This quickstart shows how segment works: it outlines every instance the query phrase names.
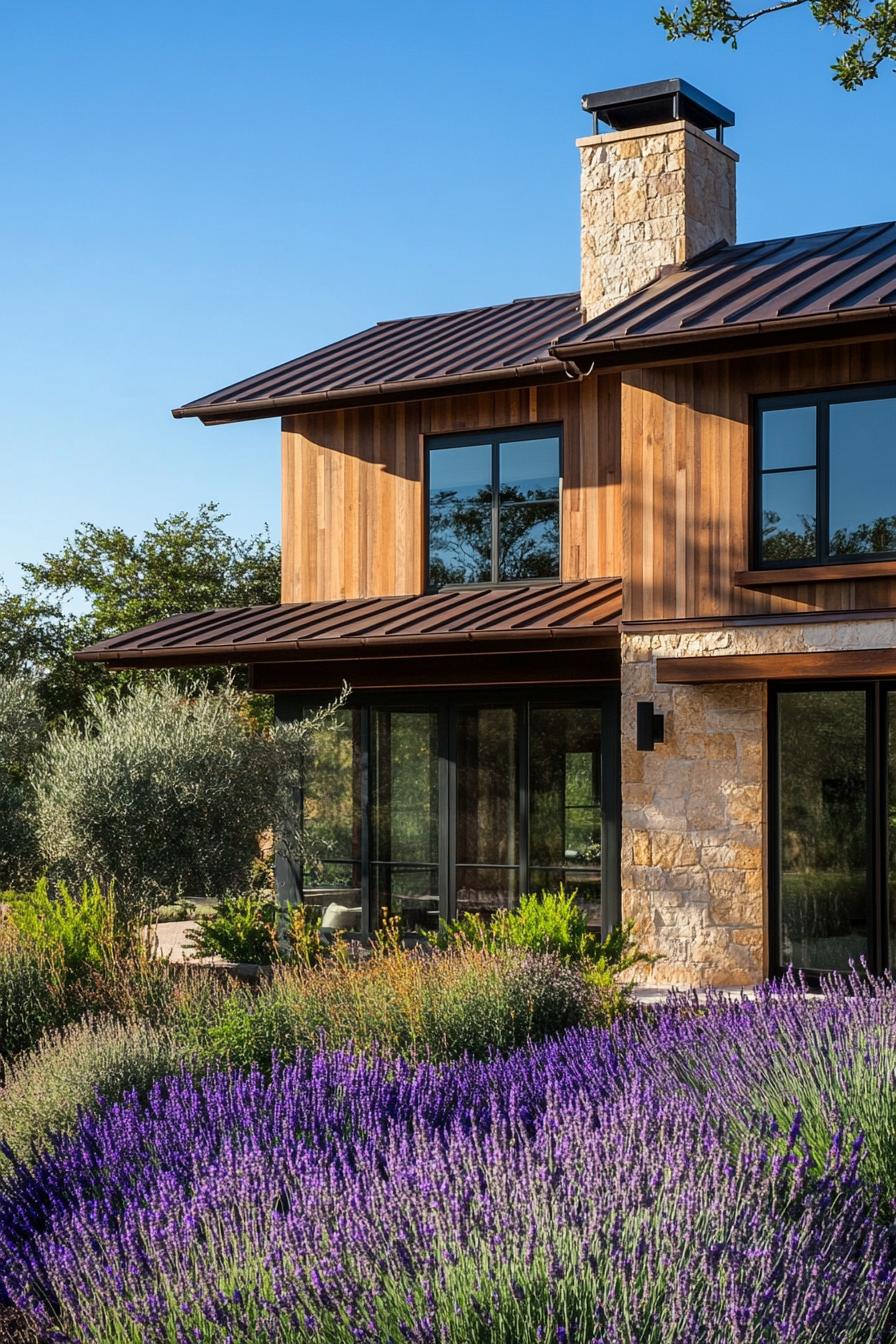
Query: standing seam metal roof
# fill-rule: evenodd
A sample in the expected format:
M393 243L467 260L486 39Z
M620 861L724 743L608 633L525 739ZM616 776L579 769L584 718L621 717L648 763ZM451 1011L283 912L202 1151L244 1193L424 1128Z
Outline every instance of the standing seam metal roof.
M884 314L896 307L896 223L886 223L760 242L719 246L666 273L618 305L558 339L553 348L559 356L615 342L637 345L638 341L741 328L758 324L849 316Z
M515 300L506 304L385 322L175 409L174 415L209 418L267 406L273 415L276 407L313 398L378 391L384 387L436 380L488 378L525 369L531 372L548 371L562 377L563 365L550 354L550 346L559 333L580 318L579 295L571 293Z
M602 633L613 635L622 614L622 582L618 577L513 587L446 589L430 594L223 609L174 616L76 652L77 660L98 662L170 660L217 656L227 662L254 661L329 648L344 652L354 646L381 646L430 641L500 638L511 635L541 638Z
M175 409L175 417L200 416L206 423L372 401L503 382L563 377L567 361L618 348L629 349L705 336L736 335L770 327L896 314L896 222L749 243L719 246L668 272L586 325L575 325L580 316L579 295L570 293L515 300L511 303L382 323Z

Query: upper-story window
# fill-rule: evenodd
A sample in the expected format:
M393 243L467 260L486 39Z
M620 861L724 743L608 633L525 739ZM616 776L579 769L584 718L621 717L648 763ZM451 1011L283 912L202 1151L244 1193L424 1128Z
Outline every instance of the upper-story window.
M428 524L427 586L432 590L448 585L490 584L559 578L560 570L560 513L561 435L559 427L531 426L492 433L440 436L427 440Z
M760 399L757 404L757 495L755 548L758 563L768 567L845 562L896 555L896 385L886 387Z

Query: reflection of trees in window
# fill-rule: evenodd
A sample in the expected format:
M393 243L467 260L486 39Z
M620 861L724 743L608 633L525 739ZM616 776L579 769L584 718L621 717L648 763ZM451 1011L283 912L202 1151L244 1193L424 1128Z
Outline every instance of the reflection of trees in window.
M763 514L762 555L765 560L792 560L816 557L816 531L814 518L801 515L802 531L780 527L780 514L767 509ZM829 548L830 556L886 553L896 550L896 515L883 515L868 523L863 523L852 529L840 528L831 533Z
M525 492L516 487L505 487L501 495L499 521L500 577L506 579L555 577L558 572L559 544L559 524L558 493L556 489L531 489Z
M479 490L471 497L461 497L455 490L443 489L430 496L430 583L435 586L457 583L487 582L491 576L492 491L487 487Z
M816 553L816 530L814 517L800 516L802 531L780 527L781 515L773 510L765 510L763 514L762 543L762 557L766 560L789 560L814 558Z
M434 441L429 448L429 583L432 588L452 584L518 581L555 578L559 576L559 543L560 441L557 433L527 429L524 436L507 432L482 441Z
M759 450L759 558L765 563L834 562L840 557L886 556L896 554L896 514L877 513L882 504L896 500L896 396L891 388L857 396L853 390L760 401L757 427Z
M896 550L896 515L886 515L879 517L872 522L862 524L851 530L840 528L832 533L830 543L831 554L841 555L890 552Z
M358 710L344 709L337 712L332 727L321 737L307 771L303 793L303 826L311 841L310 850L320 855L319 861L305 873L306 881L314 884L353 885L352 859L357 861L360 849L358 796L360 788L360 734Z

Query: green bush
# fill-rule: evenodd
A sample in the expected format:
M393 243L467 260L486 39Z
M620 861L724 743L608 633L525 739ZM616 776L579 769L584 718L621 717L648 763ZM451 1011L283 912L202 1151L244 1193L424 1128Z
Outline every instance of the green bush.
M611 930L603 941L588 927L585 913L576 901L576 890L567 893L561 883L559 890L524 894L514 909L500 909L487 921L477 914L465 913L456 923L444 924L433 940L440 948L463 945L487 949L495 953L515 948L537 953L551 953L566 961L586 964L597 973L619 974L650 958L638 948L633 936L633 923L629 922Z
M266 965L285 960L312 966L324 956L331 955L343 946L344 936L339 929L328 935L321 933L320 912L313 907L302 905L281 912L269 891L256 890L239 896L223 898L214 911L197 916L198 928L189 932L185 944L194 957L218 956L231 961ZM277 935L282 923L282 938Z
M33 791L31 784L31 771L45 737L45 723L39 699L36 680L32 676L23 675L0 676L0 890L30 880L37 860Z
M276 933L277 911L275 902L268 895L251 892L238 896L224 896L213 912L198 915L198 928L189 932L186 945L195 957L218 956L234 962L270 964L277 954L277 938Z
M43 1032L58 1023L57 987L50 968L34 949L24 946L11 929L4 929L0 923L0 1082L6 1061L35 1045Z
M104 889L97 880L83 882L79 888L71 888L64 880L52 885L42 877L31 891L14 894L9 903L10 917L21 938L68 979L76 977L89 969L102 970L112 961L118 948L131 938L128 931L119 924L112 887Z
M277 966L270 981L260 989L241 987L227 991L210 989L207 980L185 985L176 1001L173 1028L186 1053L200 1058L207 1064L267 1065L274 1053L288 1057L299 1048L352 1046L390 1056L442 1061L468 1054L481 1058L554 1033L573 1025L604 1020L604 999L577 968L549 954L535 955L517 951L499 954L468 947L438 953L381 946L363 960L350 957L346 948L314 965Z
M179 1069L184 1057L171 1032L140 1021L121 1022L111 1018L95 1018L78 1023L46 1035L37 1047L10 1066L0 1095L0 1138L17 1157L26 1158L50 1133L71 1130L80 1112L94 1106L97 1096L116 1098L133 1089L144 1093L155 1080Z
M150 912L148 922L157 924L175 922L185 922L195 919L196 907L192 902L184 901L178 901L157 906Z

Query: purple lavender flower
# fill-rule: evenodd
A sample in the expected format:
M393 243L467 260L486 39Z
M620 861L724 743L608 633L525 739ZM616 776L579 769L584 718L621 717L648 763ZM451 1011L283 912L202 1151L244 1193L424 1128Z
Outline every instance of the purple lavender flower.
M810 1002L793 981L764 991L755 1002L678 999L652 1018L637 1016L605 1032L574 1031L498 1060L418 1067L341 1052L306 1054L271 1071L166 1078L147 1097L103 1105L43 1154L0 1177L0 1301L28 1315L45 1335L71 1342L326 1344L527 1344L538 1339L565 1344L870 1344L895 1338L896 1257L887 1174L896 1154L888 1095L896 1062L896 992L888 982L855 978Z

